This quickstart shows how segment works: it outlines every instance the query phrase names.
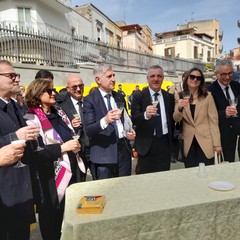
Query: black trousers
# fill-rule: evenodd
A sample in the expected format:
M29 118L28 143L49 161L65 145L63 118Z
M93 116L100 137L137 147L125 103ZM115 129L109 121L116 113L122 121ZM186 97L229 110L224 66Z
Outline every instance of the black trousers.
M39 224L41 233L43 240L60 240L61 234L61 229L62 225L63 217L65 202L65 197L61 202L58 208L43 206L42 209L39 210Z
M117 144L118 156L118 163L116 164L100 164L92 163L92 166L94 170L95 174L94 180L95 179L104 179L116 177L126 176L130 176L131 174L131 163L132 165L131 158L131 154L127 148L125 144L124 139L120 139ZM108 157L112 157L110 156L105 156Z
M170 144L169 141L168 134L165 134L167 135L163 135L161 138L153 137L153 139L152 144L148 153L144 156L139 154L138 157L138 165L139 169L138 174L149 173L170 170L171 152Z
M14 225L14 224L11 226L4 226L4 224L1 224L0 229L0 239L3 240L29 240L30 236L30 225L28 224L21 223Z
M184 157L183 159L185 167L186 168L195 167L199 166L200 161L201 162L206 164L204 165L213 165L214 163L214 158L208 159L205 155L197 141L195 137L193 138L192 144L188 153L187 157Z

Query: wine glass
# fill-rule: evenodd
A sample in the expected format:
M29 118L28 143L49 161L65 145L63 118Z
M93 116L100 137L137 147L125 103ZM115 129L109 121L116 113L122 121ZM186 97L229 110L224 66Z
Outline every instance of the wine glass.
M157 108L158 103L159 104L158 100L152 100L152 103L153 107ZM156 112L155 116L159 116L158 112L157 114Z
M36 123L30 120L28 120L26 121L27 125L36 126L38 127L38 129L35 133L34 131L35 140L37 144L37 148L33 151L40 151L45 149L41 147L40 147L39 143L38 138L40 131L40 127L39 123Z
M74 118L80 118L80 117L76 110L74 109L72 109L71 112Z
M80 169L83 173L86 173L85 163L84 165L82 158L80 157L78 152L76 153L75 153L77 161L78 161L78 165ZM79 141L77 140L81 137L80 136L79 134L75 134L74 136L73 134L73 139L77 141Z
M9 135L11 143L12 144L22 144L26 142L26 140L19 140L15 134L11 134ZM17 163L15 163L17 164L12 167L17 168L25 167L27 165L23 163L22 162L20 158Z
M238 98L232 98L234 99L230 99L228 100L230 105L232 108L236 108L236 107L238 103ZM235 116L231 116L234 117L238 117L238 115L233 115Z
M183 99L188 100L190 99L191 95L192 94L188 91L183 91L182 93Z
M124 103L122 102L116 102L116 104L117 108L121 111L123 111L124 107Z

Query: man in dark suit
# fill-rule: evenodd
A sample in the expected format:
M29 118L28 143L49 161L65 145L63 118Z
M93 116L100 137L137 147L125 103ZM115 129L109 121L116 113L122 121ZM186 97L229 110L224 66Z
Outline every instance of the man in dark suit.
M34 222L35 218L33 204L32 188L31 184L29 168L27 164L22 167L18 167L16 164L0 168L0 240L16 240L18 239L25 240L29 239L30 231L30 224ZM38 128L34 126L27 126L19 110L15 105L14 101L10 99L14 86L19 85L19 75L15 73L15 71L11 63L4 60L0 60L0 123L0 147L10 144L12 139L13 138L21 140L35 140L35 134L38 130ZM23 162L30 160L27 156L28 153L27 146L22 159Z
M147 173L161 171L170 170L170 165L172 144L174 123L173 119L174 105L174 99L173 95L161 89L161 87L164 77L163 69L158 65L153 65L148 70L147 75L147 79L149 86L141 91L134 94L131 109L131 115L133 123L136 127L136 133L135 148L138 153L138 166L139 170L138 173ZM154 101L157 106L153 105Z
M221 142L223 150L225 161L234 162L235 160L235 152L237 140L237 135L238 137L240 131L239 120L239 116L237 117L235 116L240 114L240 104L236 107L231 107L229 103L229 99L238 98L238 102L239 104L240 86L239 82L232 80L234 70L232 61L228 59L224 59L220 60L216 63L215 73L217 78L215 82L208 86L208 90L212 93L218 112L219 120L219 125L221 136Z
M126 105L123 95L113 91L115 86L115 74L111 66L106 64L102 64L94 69L95 80L98 85L98 89L90 93L84 100L84 119L86 128L86 132L90 139L90 160L94 166L96 179L103 179L121 176L127 176L131 174L131 149L128 140L132 140L135 138L135 134L134 130L130 129L124 134L123 130L122 111L116 108L116 102L122 102Z
M83 160L85 165L86 170L89 166L90 169L89 157L90 151L90 144L88 136L86 134L85 126L83 117L83 113L82 109L83 103L84 84L82 78L77 74L73 74L67 77L67 86L66 88L68 92L68 94L64 101L60 104L60 106L64 111L67 115L76 131L80 136L81 147L80 156ZM81 181L85 181L86 179L86 173L81 172ZM74 113L78 115L78 117L74 117Z

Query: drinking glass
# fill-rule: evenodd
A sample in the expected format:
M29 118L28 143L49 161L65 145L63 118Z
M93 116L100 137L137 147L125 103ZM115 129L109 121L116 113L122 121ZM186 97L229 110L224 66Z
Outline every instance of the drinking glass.
M78 163L80 170L84 173L86 173L86 169L83 161L81 157L80 157L78 152L76 153L75 153L77 161L78 161ZM80 136L79 134L75 134L74 136L73 134L73 139L77 141L79 141L77 140L81 137Z
M234 99L230 99L228 100L230 105L232 108L236 108L238 103L238 98L232 98ZM234 117L238 117L238 115L233 115L235 116L231 116Z
M153 107L157 108L158 103L159 104L158 100L152 100L152 103ZM158 112L157 114L156 112L155 116L159 116Z
M116 105L118 109L122 112L124 108L124 103L122 102L116 102Z
M9 136L10 138L11 144L21 144L26 142L26 140L19 140L14 134L10 134ZM22 162L20 158L17 163L12 167L17 168L25 167L27 165L23 163Z
M207 172L206 168L205 163L199 163L198 176L202 178L207 177Z
M30 125L35 126L39 127L38 128L38 131L34 132L35 140L37 144L37 149L36 147L35 151L40 151L45 149L41 147L40 147L39 143L38 138L40 132L40 128L39 123L36 123L32 121L28 120L27 119L27 123L30 127Z
M191 95L192 94L188 91L183 91L182 93L183 99L188 100L190 99Z
M80 117L76 110L74 109L72 109L71 112L74 118L80 118Z

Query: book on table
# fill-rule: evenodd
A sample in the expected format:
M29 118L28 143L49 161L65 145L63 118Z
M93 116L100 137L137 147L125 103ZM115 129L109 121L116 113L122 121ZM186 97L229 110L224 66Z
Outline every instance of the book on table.
M102 213L103 209L105 205L106 199L105 201L105 196L100 195L98 196L84 196L78 201L77 208L77 212L81 214L95 214Z

